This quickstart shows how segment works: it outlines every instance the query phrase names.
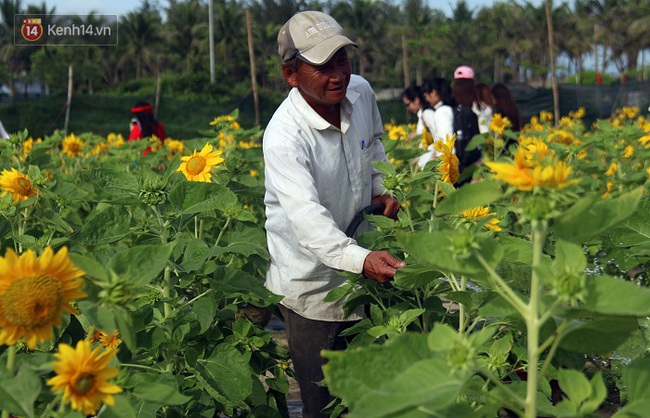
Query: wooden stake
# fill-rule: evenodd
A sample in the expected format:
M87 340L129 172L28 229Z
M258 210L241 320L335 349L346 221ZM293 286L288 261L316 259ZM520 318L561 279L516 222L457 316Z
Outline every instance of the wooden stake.
M256 76L256 70L253 43L252 24L252 20L249 9L246 9L246 20L247 24L248 44L252 87L254 101L255 121L255 125L260 125L259 104L258 91L257 87Z
M64 126L63 130L66 135L68 134L69 121L70 117L70 110L71 102L73 87L73 65L69 63L68 70L68 89L67 94L66 109L64 122Z

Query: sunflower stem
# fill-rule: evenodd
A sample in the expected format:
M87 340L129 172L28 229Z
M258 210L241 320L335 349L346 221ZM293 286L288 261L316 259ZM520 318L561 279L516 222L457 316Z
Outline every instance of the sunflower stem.
M230 223L232 218L228 217L227 217L226 221L217 238L214 245L215 247L218 246L219 243L222 237L224 232L228 227Z
M526 318L528 363L527 374L527 386L524 416L527 418L536 418L537 392L539 381L538 361L540 356L539 347L539 336L541 325L539 308L540 296L540 280L537 269L541 261L542 251L542 246L545 239L545 228L537 222L533 222L532 238L533 242L533 253L530 298L528 305L528 312Z
M466 308L463 303L459 303L459 333L461 337L464 336L466 327L467 327ZM465 292L467 288L467 278L463 275L461 278L461 286L460 291Z

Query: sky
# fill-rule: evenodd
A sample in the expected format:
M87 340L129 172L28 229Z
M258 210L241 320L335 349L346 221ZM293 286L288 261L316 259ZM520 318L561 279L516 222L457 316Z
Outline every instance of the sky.
M55 13L62 14L72 14L83 15L94 11L98 14L109 14L124 15L138 8L141 2L133 0L45 0L49 7L56 6ZM452 6L457 2L454 0L428 0L431 7L441 10L447 14L451 14ZM486 6L491 6L496 0L466 0L469 7L475 9L479 9ZM42 0L25 0L23 4L41 4ZM157 0L162 8L166 7L168 3L167 0ZM531 1L534 4L540 3L544 0Z

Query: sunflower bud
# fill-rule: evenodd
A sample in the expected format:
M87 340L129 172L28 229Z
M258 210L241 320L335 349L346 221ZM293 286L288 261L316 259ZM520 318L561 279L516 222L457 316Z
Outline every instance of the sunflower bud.
M146 177L142 183L140 189L139 197L142 201L144 203L150 206L158 205L166 202L168 194L166 183L161 179L157 177Z

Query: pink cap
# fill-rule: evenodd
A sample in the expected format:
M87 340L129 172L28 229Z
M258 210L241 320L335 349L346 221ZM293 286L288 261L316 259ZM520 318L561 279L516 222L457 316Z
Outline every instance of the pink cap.
M474 77L474 71L472 67L463 65L464 66L459 66L454 72L454 78L457 79L463 78L466 79L473 79Z

